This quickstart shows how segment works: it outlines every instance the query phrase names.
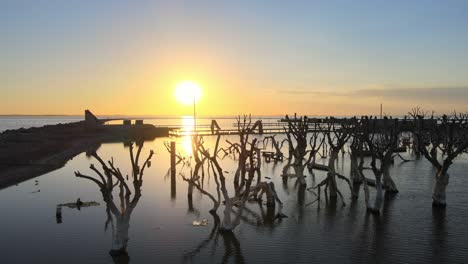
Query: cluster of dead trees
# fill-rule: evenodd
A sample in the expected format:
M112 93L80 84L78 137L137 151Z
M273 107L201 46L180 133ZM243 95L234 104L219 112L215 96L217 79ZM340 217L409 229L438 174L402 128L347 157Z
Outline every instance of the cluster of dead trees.
M414 121L414 126L413 133L416 140L415 149L425 157L433 166L435 170L434 184L432 198L434 206L446 207L446 190L449 180L449 168L456 158L463 153L468 152L468 114L464 113L454 113L450 115L444 115L439 118L434 118L433 114L428 118L428 113L417 107L408 113Z
M256 123L252 123L250 116L237 117L238 137L238 141L233 143L226 139L227 147L222 149L220 146L221 135L217 135L216 142L214 148L210 149L206 147L202 136L194 135L192 138L192 156L195 163L189 177L182 176L185 181L188 182L189 189L188 194L190 199L194 187L204 194L214 203L210 213L215 214L221 205L223 205L223 212L219 227L219 231L232 231L238 226L245 213L249 211L245 205L250 201L262 201L265 197L268 210L275 212L275 208L278 204L278 212L275 217L283 217L281 212L282 202L278 197L275 190L274 184L263 180L261 173L261 156L257 138L251 138L252 131L256 128ZM222 170L218 156L223 154L225 155L231 155L235 158L237 165L234 177L226 178L225 174L229 172ZM216 193L212 193L204 187L204 178L206 174L210 174L216 185Z
M444 115L438 118L430 116L419 108L414 108L405 119L386 118L380 119L368 117L341 119L328 118L318 120L295 116L291 118L286 116L284 120L288 125L284 127L289 148L289 159L283 170L283 177L297 177L297 181L302 185L306 184L304 177L304 166L308 167L310 174L314 177L313 169L327 171L327 176L321 182L309 189L318 189L317 201L320 201L321 189L331 198L339 196L344 201L343 196L337 185L337 179L343 180L350 187L353 198L357 198L360 190L356 186L363 185L366 206L370 212L379 213L382 205L384 192L397 193L398 189L390 174L390 168L397 156L405 162L410 161L402 157L399 153L404 147L401 138L402 133L412 134L412 145L415 155L422 155L436 168L435 181L432 197L434 206L446 206L445 191L449 177L448 170L454 159L468 150L468 114L460 114ZM351 170L349 176L344 176L336 172L335 165L341 151L343 157L347 149L349 153ZM315 163L317 154L328 158L328 164L324 165ZM369 185L375 187L375 202L370 202ZM364 170L371 170L374 179L365 178ZM293 167L294 173L287 173Z
M369 117L337 119L332 117L323 119L311 119L306 116L284 117L285 140L277 141L275 135L264 137L263 148L271 142L272 154L283 157L283 145L287 147L286 163L281 174L287 180L295 177L298 185L304 188L307 184L305 178L305 169L313 178L315 170L326 171L326 177L308 189L317 195L316 201L320 202L322 190L327 198L340 198L344 205L345 200L337 182L342 181L349 187L352 198L356 199L359 195L361 185L368 211L379 214L382 206L384 193L398 193L398 188L389 170L397 157L404 162L412 161L401 156L399 152L406 149L407 141L401 140L402 134L411 135L411 145L415 154L425 157L436 169L434 188L432 196L434 206L446 206L445 191L449 177L448 170L454 159L468 149L468 127L466 114L445 115L438 118L430 116L419 108L414 108L405 119L387 118L380 119ZM273 184L262 181L261 170L261 149L257 140L249 138L254 128L249 117L238 118L238 141L234 142L226 141L228 148L219 148L220 136L218 135L214 151L205 150L202 137L194 136L192 143L196 165L191 177L186 180L212 200L214 205L212 211L217 211L220 204L224 204L224 219L220 229L231 230L238 225L248 200L265 194L268 204L279 202ZM228 182L218 161L218 156L221 152L225 155L233 155L237 162L237 167L232 181L234 193L229 195L226 186ZM204 174L200 170L206 162L210 167L219 188L217 195L212 195L205 190L200 182ZM350 159L350 175L343 175L337 172L335 166L341 152L342 159L347 152ZM328 158L327 164L317 164L317 158ZM366 170L371 172L371 177L365 175ZM375 195L371 195L371 190L375 190Z
M436 117L416 107L403 119L386 118L378 119L368 117L341 119L329 118L317 120L306 117L286 116L284 130L286 137L281 141L276 140L275 135L264 137L263 142L253 135L253 130L259 128L261 123L252 121L250 116L237 117L238 139L234 142L225 139L226 147L221 147L221 135L217 134L214 147L208 148L205 143L203 137L195 134L191 139L193 160L177 155L177 164L182 163L190 167L190 176L182 175L183 180L188 183L188 199L190 205L194 188L214 202L211 212L215 224L210 238L221 234L229 246L240 252L239 244L232 232L242 220L248 223L250 219L245 215L252 215L267 225L274 225L276 220L286 216L282 214L282 204L269 177L261 177L262 149L266 148L270 142L277 162L283 159L282 145L287 145L287 159L281 175L286 181L294 177L301 188L306 188L305 172L306 168L311 177L315 177L314 170L326 171L326 178L308 189L317 195L316 201L320 202L322 189L328 199L340 197L345 205L343 194L337 185L337 180L343 181L349 187L353 200L359 196L359 185L363 184L364 200L369 212L379 214L382 206L384 192L397 193L398 189L390 173L390 168L398 156L403 162L411 161L404 158L398 153L407 143L401 140L401 134L406 133L411 135L411 146L416 157L425 157L435 169L432 199L434 206L442 207L446 206L446 190L449 180L449 169L454 160L462 154L468 152L468 114L455 113ZM114 258L128 258L127 247L129 223L132 212L141 198L144 170L151 166L152 150L145 159L140 159L144 143L139 142L135 153L134 144L129 145L131 172L124 175L111 158L107 163L94 151L92 155L99 165L90 164L90 168L96 176L89 176L77 171L75 175L93 182L98 186L106 206L107 217L106 227L112 226L113 240L111 254ZM348 152L350 159L350 175L346 176L338 173L335 167L341 153L342 158ZM226 177L227 171L223 170L219 160L230 155L237 163L233 177ZM206 174L215 180L216 187L214 191L204 187ZM247 205L256 200L260 208L261 216ZM370 201L370 186L375 188L374 202ZM318 158L328 158L328 164L320 164L316 162ZM365 176L364 170L372 171L373 179ZM263 208L262 198L266 200L266 213ZM221 207L223 212L220 218L217 213ZM167 144L167 150L172 151Z

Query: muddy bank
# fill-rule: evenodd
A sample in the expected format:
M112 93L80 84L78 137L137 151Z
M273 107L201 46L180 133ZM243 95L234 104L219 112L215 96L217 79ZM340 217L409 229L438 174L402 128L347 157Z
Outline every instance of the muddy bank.
M101 143L110 142L122 142L130 140L152 140L157 137L167 136L170 129L146 124L136 125L102 125L91 128L83 121L75 123L52 125L35 128L12 130L6 131L0 134L0 189L16 184L62 167L71 159L82 152L95 150L99 147Z

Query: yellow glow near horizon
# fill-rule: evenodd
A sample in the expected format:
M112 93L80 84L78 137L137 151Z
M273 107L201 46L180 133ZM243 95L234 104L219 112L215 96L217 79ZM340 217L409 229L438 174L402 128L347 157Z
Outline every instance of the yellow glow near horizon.
M201 88L198 84L192 81L183 81L176 84L174 93L177 100L181 103L185 105L189 105L195 103L199 101L202 93Z

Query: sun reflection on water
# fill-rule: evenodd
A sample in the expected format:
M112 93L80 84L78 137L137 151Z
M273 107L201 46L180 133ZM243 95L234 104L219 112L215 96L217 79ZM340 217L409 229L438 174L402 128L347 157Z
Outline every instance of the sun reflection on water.
M190 157L192 156L192 141L191 136L187 135L188 136L184 136L179 139L179 143L181 146L181 153L183 156ZM188 132L190 132L194 130L194 120L193 116L183 116L181 119L182 126L182 130Z

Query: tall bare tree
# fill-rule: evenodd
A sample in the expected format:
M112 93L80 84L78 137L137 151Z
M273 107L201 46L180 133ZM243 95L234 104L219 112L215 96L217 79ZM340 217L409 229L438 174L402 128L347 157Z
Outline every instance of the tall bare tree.
M101 167L101 170L96 168L94 164L90 164L90 169L96 174L95 178L76 171L74 176L89 180L95 183L100 189L103 199L106 204L107 219L106 226L111 223L113 231L113 239L112 248L109 253L114 259L122 257L128 257L127 248L127 243L129 239L128 233L131 214L138 203L142 195L143 176L145 169L151 166L151 159L154 153L152 149L141 166L140 164L140 157L143 146L142 141L138 146L136 153L134 153L133 144L130 144L129 148L131 164L131 177L124 176L119 168L115 164L113 158L106 163L96 152L91 153L95 160L97 160ZM115 187L117 187L118 195L118 199L114 200L113 193Z
M397 119L387 119L379 120L379 123L375 122L378 120L367 119L364 119L362 123L364 133L362 134L362 138L366 143L370 151L372 160L371 162L371 166L375 179L375 184L377 193L376 196L374 206L371 206L367 198L368 194L366 192L366 201L368 210L379 215L382 205L383 197L383 189L389 192L398 192L396 186L389 173L389 167L391 166L394 152L397 147L399 131L399 124Z
M288 127L284 129L286 133L289 150L289 154L288 163L283 169L283 176L287 176L289 168L293 168L295 172L294 175L297 179L300 185L306 186L306 183L304 175L304 170L307 164L304 160L307 154L307 148L308 144L307 137L309 129L308 119L306 116L297 118L299 117L295 116L292 120L287 114L285 118Z
M418 141L424 144L419 144L419 150L429 162L433 165L436 170L434 186L432 196L433 206L446 207L446 190L449 180L449 175L448 171L455 158L468 150L468 114L460 114L454 113L450 116L444 115L437 120L433 118L428 120L420 116L415 120L415 127L413 132Z
M326 121L327 123L325 134L327 138L327 143L330 149L330 154L328 162L327 173L327 177L320 183L315 187L319 189L319 193L321 187L324 186L325 192L329 191L329 197L336 197L339 195L343 201L343 197L337 186L336 177L337 177L343 180L351 187L351 185L348 179L336 173L335 163L338 157L339 151L343 149L343 148L350 138L352 134L353 129L356 124L356 118L348 119L343 119L341 120L331 117Z

